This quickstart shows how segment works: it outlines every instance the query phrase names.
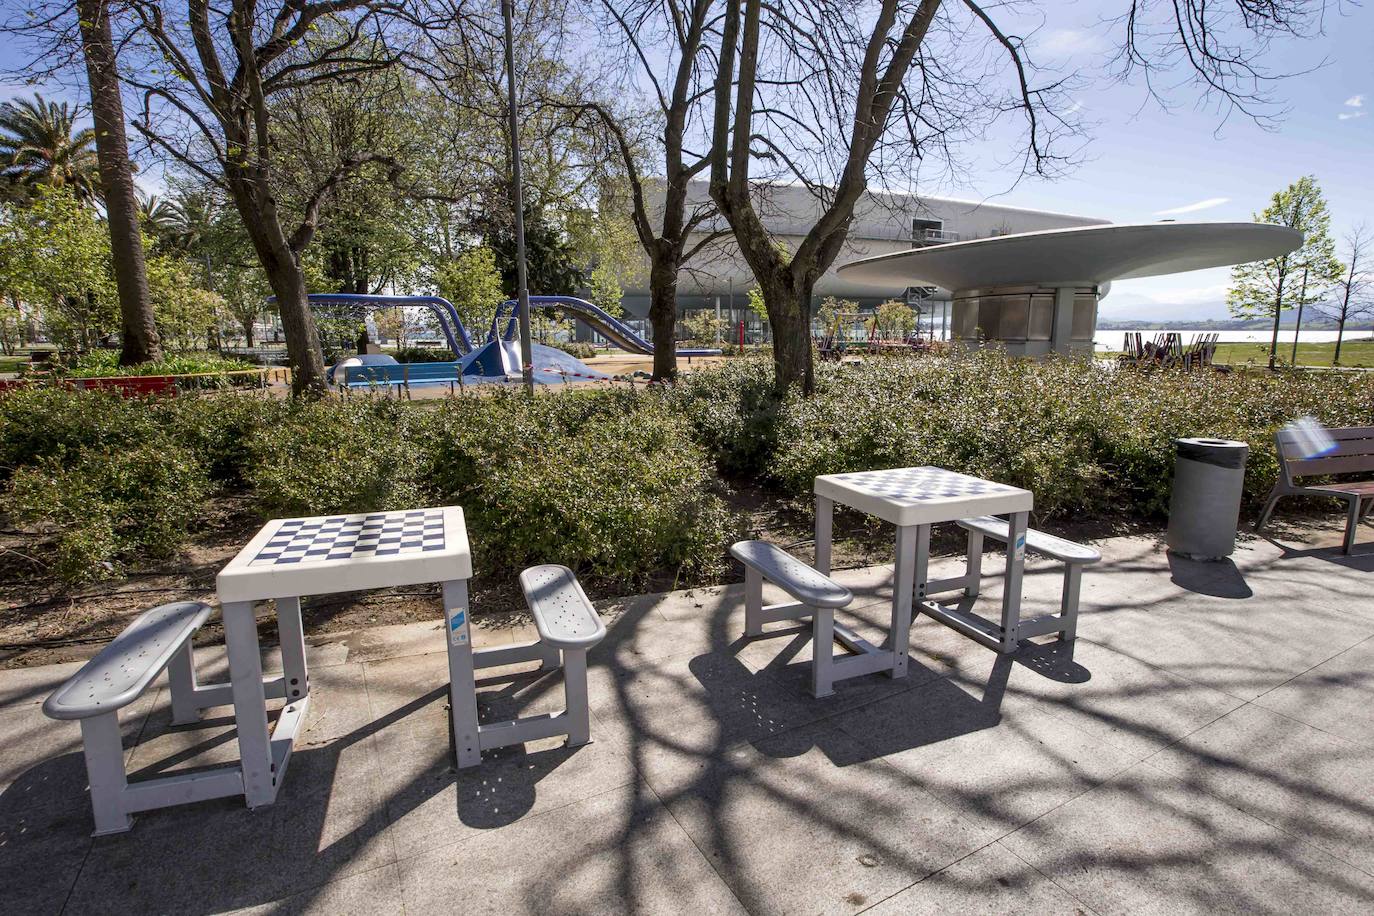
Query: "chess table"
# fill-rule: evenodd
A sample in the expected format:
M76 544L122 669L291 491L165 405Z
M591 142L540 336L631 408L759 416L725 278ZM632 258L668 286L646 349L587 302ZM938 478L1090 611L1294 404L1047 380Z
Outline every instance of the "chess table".
M1011 652L1017 646L1026 533L1029 513L1033 506L1033 494L1029 491L932 466L925 466L818 476L814 481L816 569L828 575L831 569L833 509L836 502L877 517L896 526L894 589L890 630L883 647L874 646L837 626L836 638L855 655L835 663L837 676L843 667L845 677L887 670L894 679L906 676L914 596L917 609L962 634L1002 652ZM928 599L928 595L948 590L948 583L928 581L930 532L932 525L986 515L1006 516L1009 522L1006 577L1000 626L960 608L944 606Z
M461 736L460 719L475 741L477 712L473 687L467 587L473 569L462 509L457 507L272 520L218 573L217 590L221 602L245 800L250 808L274 802L310 701L300 601L305 596L441 582L451 676L456 668L460 677L451 679L456 736ZM284 672L280 677L263 677L254 608L257 602L275 600ZM266 704L269 697L287 700L274 729L269 734Z

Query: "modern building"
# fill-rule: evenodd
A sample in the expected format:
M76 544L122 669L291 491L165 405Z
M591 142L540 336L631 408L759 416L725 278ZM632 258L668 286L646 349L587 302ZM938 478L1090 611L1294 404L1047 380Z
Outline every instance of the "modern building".
M952 292L926 286L911 286L889 277L871 281L838 274L837 267L856 260L944 244L1034 231L1108 224L1105 219L948 198L869 192L859 202L843 251L814 287L813 309L827 296L854 302L863 310L893 298L924 302L927 314L940 312ZM756 284L723 220L717 218L702 225L692 242L716 232L723 236L689 262L679 279L678 296L680 314L709 309L730 323L758 320L747 311L748 291ZM779 241L795 250L822 212L821 204L805 187L780 185L769 190L757 203L764 222ZM627 287L624 305L629 318L648 316L649 294L646 269L638 282ZM695 206L709 206L708 185L702 181L693 184L689 198Z

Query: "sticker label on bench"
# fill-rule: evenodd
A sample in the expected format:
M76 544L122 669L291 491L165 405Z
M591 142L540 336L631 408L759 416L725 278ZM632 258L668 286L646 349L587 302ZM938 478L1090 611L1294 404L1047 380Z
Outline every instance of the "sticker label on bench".
M465 608L457 608L450 611L449 624L449 636L451 645L464 645L468 643L469 637L468 622Z
M1026 535L1023 533L1017 537L1015 548L1015 558L1019 561L1023 559L1024 557L1026 541Z

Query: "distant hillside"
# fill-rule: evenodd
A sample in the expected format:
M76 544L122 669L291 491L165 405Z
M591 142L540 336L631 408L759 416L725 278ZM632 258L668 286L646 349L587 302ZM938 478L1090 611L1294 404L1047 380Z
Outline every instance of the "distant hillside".
M1260 330L1272 328L1272 321L1264 319L1240 319L1173 321L1118 319L1100 319L1096 327L1101 330ZM1303 330L1337 330L1337 323L1323 318L1315 318L1309 321L1305 316L1302 326ZM1346 333L1374 331L1374 322L1347 323ZM1293 318L1285 318L1280 326L1291 331L1295 325Z

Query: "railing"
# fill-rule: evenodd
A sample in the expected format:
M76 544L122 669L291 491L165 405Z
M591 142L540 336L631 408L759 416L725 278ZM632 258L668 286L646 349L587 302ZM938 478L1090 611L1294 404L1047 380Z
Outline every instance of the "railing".
M919 244L940 244L960 241L962 236L958 233L942 229L927 228L916 231L913 241Z

